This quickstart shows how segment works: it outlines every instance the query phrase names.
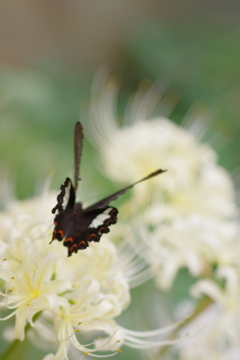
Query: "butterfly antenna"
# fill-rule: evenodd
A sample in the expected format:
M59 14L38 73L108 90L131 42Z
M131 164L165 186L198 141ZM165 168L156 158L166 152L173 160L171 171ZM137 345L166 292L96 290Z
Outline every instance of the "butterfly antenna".
M74 166L75 170L74 179L74 185L75 191L77 190L79 178L80 163L82 150L83 136L83 128L80 122L77 122L75 126L74 137L74 158L75 162Z

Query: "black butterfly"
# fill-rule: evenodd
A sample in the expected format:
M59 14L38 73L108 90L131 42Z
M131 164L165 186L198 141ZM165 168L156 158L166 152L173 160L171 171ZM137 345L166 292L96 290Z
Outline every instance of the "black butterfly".
M59 195L57 197L57 205L52 209L52 213L58 212L57 213L54 219L54 229L51 242L55 239L61 242L64 238L63 245L68 248L68 256L71 256L74 251L76 254L79 249L84 249L88 247L90 241L100 242L99 241L103 233L109 233L109 226L116 223L118 211L116 208L108 206L108 204L136 184L162 173L165 171L160 169L152 173L146 177L103 199L91 206L83 210L81 202L75 203L77 186L78 186L80 162L82 149L83 131L81 123L77 122L75 127L74 138L75 172L74 187L71 180L67 177L65 181L61 186ZM64 206L64 200L66 203Z

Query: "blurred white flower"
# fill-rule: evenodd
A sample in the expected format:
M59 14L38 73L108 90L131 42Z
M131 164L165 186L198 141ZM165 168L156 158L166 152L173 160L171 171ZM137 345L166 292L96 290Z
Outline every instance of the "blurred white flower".
M191 331L194 329L196 336L189 340L188 344L182 342L178 347L181 353L180 360L202 359L204 357L208 359L225 360L236 360L240 358L240 345L239 341L240 323L240 275L239 268L228 267L226 268L221 268L217 270L217 278L220 284L213 280L207 279L201 280L193 286L191 292L193 296L198 297L206 295L214 302L200 313L192 323L187 326L186 331Z
M92 140L96 144L101 156L101 171L114 180L126 183L131 183L153 171L160 168L169 170L162 175L134 187L128 204L123 203L121 216L131 220L131 228L136 228L129 237L137 250L137 237L145 244L145 248L142 252L142 257L148 261L152 270L156 276L158 285L164 289L169 289L180 267L187 267L194 276L207 273L212 266L220 261L224 261L222 252L234 237L238 230L238 225L233 220L236 215L233 184L227 171L217 164L217 154L207 145L201 144L192 133L163 117L144 117L147 113L143 108L148 106L149 98L148 93L139 99L137 93L128 109L128 115L123 121L123 127L119 126L115 110L116 92L111 82L94 89L91 105L91 119L89 127ZM114 232L110 236L116 235L117 240L121 239L121 234Z
M217 284L217 282L209 279L201 280L194 285L191 290L191 294L196 297L199 297L204 294L211 298L214 302L218 311L218 320L214 324L215 329L213 337L217 340L223 336L227 338L230 343L236 346L239 346L240 318L240 275L239 268L231 267L218 268L216 274L219 281L222 280L222 284Z
M213 219L196 214L193 214L188 216L176 218L169 223L163 223L159 226L155 225L151 231L142 228L140 235L148 250L145 256L151 268L155 275L157 283L162 289L169 289L180 267L187 267L192 276L196 277L202 275L207 277L211 275L213 265L222 264L228 265L233 263L237 260L235 251L239 246L236 241L237 237L237 226L235 222L228 222L217 219Z
M46 358L57 360L68 359L68 352L70 345L87 355L98 356L95 352L99 350L112 351L108 356L115 354L123 344L137 348L145 348L174 343L169 338L170 333L178 324L171 325L167 328L144 332L135 332L118 325L115 320L129 304L130 298L128 279L125 267L134 276L134 262L131 267L131 257L121 266L121 260L118 256L116 246L105 237L98 243L91 243L89 248L68 258L66 249L60 242L55 241L49 246L52 230L52 217L50 209L55 202L51 196L44 192L43 197L21 202L14 203L4 212L0 213L0 222L1 258L0 270L1 322L15 316L16 320L14 337L23 340L25 336L25 325L29 324L36 332L39 346L40 340L47 333L49 343L58 343L58 349L55 355L49 354ZM95 339L88 344L83 344L81 334L90 334ZM103 339L97 339L97 332L103 332L107 337Z

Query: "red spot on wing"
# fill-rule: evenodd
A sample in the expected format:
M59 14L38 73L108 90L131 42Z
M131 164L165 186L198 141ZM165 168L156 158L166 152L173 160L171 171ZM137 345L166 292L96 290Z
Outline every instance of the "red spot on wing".
M73 244L71 248L69 250L71 251L71 255L73 251L74 252L76 253L78 250L78 248L76 244Z
M73 243L74 241L73 237L69 237L64 240L64 245L66 245L68 243Z
M102 227L104 226L100 227L99 232L100 233L104 233L109 232L109 229L106 227Z
M82 242L81 240L78 246L78 249L86 249L84 248L88 247L88 243L86 241L82 240Z

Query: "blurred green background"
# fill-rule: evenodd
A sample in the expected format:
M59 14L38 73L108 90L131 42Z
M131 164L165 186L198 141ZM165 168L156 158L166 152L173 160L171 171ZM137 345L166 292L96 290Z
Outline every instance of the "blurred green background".
M129 0L101 0L75 1L55 0L51 1L23 0L18 1L8 0L0 3L0 180L8 173L18 198L30 197L40 191L50 171L55 171L51 187L57 190L67 174L71 174L73 168L72 139L74 123L79 120L86 124L88 120L87 104L90 97L91 82L99 66L107 66L112 75L117 77L121 84L118 107L119 115L123 113L129 95L137 89L141 81L146 79L153 83L158 81L165 91L172 91L178 94L179 100L172 112L170 118L180 124L189 109L196 103L210 111L214 120L209 129L208 139L217 138L213 144L219 156L219 163L231 171L238 169L240 149L240 46L239 1L199 1L181 0L177 1ZM98 173L94 166L92 157L95 152L85 138L82 171L83 179L87 178L88 187L93 186L95 194L107 194L110 186L118 188L116 184L111 184ZM125 359L132 357L125 352ZM83 119L79 114L85 114Z

